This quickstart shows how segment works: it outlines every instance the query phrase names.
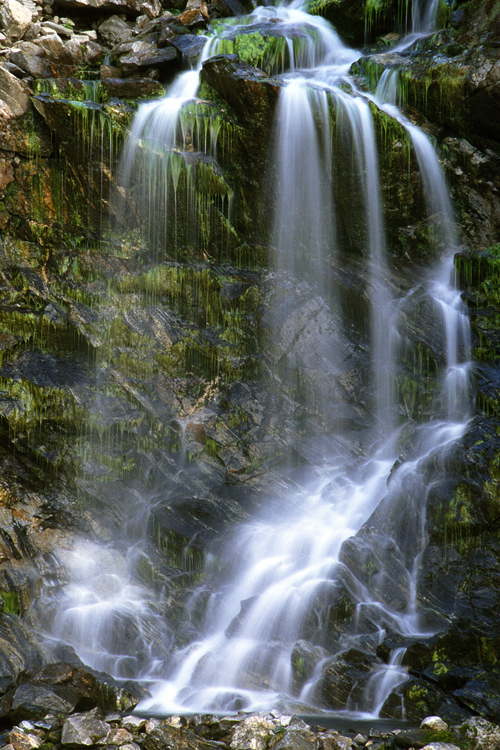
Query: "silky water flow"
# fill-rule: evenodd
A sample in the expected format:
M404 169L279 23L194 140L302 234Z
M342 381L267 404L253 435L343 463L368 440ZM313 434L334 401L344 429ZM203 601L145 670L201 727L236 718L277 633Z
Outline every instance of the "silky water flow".
M276 70L282 84L272 141L273 163L269 177L276 185L272 234L277 295L289 285L300 285L321 300L331 323L319 367L335 379L342 366L335 284L327 270L336 261L337 233L335 206L338 174L334 167L340 152L351 155L350 187L361 195L363 209L359 217L369 269L371 379L374 388L372 448L363 459L352 457L348 450L324 458L313 482L290 493L284 506L274 507L232 533L226 551L218 551L225 573L219 589L208 596L203 637L162 660L150 649L149 631L164 632L167 653L171 628L161 623L146 589L132 582L130 560L93 546L74 551L69 566L74 575L54 623L53 636L73 645L87 663L121 677L147 678L153 697L139 705L142 711L170 713L216 712L306 707L326 708L320 689L325 669L351 648L374 650L388 631L407 637L430 634L439 626L421 614L418 602L419 563L426 544L425 511L428 489L424 478L427 458L445 466L447 453L465 430L469 413L468 380L468 321L453 279L453 254L457 246L452 209L439 161L427 136L399 112L397 74L386 71L373 95L359 91L349 76L349 67L361 54L346 47L328 23L293 3L285 7L258 8L252 15L218 28L216 36L207 39L198 70L182 74L164 99L140 106L122 157L122 179L125 189L134 174L141 173L143 213L155 217L144 231L153 249L174 241L182 214L178 188L182 170L189 172L191 154L182 148L188 129L197 139L197 148L215 162L221 139L218 124L207 125L190 106L197 94L202 61L224 49L228 37L255 24L278 23L286 38L288 71ZM394 291L385 254L385 229L372 109L374 104L396 119L407 132L416 157L430 217L446 259L418 281L418 288L440 315L445 359L436 416L416 429L412 457L398 463L395 379L402 345L398 318L415 289L402 298ZM404 648L396 647L384 665L375 666L364 685L351 691L338 711L376 718L388 696L405 680ZM322 642L321 635L328 626L316 604L345 588L354 607L351 629ZM412 36L431 32L437 3L414 0ZM314 629L313 667L297 681L297 648ZM352 558L376 561L379 570L366 584ZM372 515L384 518L384 532L359 531ZM303 26L308 44L295 47L292 29ZM111 643L105 633L117 632L116 622L123 623L122 644ZM148 513L144 498L137 498L137 513ZM147 669L134 668L139 651ZM332 135L332 115L338 128L335 140ZM222 210L230 212L230 198Z

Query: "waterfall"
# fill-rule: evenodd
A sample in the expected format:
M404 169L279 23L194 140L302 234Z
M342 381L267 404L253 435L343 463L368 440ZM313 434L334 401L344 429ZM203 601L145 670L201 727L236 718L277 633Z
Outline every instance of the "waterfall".
M277 319L287 317L287 302L296 294L317 301L316 328L322 328L321 351L314 350L303 367L320 369L328 381L339 384L325 396L304 395L304 408L321 412L343 404L340 385L343 362L340 297L333 272L340 262L339 203L352 201L352 221L359 225L360 251L370 271L368 280L371 418L361 458L340 445L337 456L325 455L322 466L268 505L252 521L233 531L219 555L219 588L208 596L202 635L170 655L151 653L149 669L137 676L151 680L153 697L141 705L142 711L183 712L258 710L279 707L328 709L325 686L330 673L345 666L352 651L373 653L389 631L406 638L436 632L430 615L423 618L418 598L419 565L426 542L427 463L444 464L446 453L465 430L468 414L468 322L452 277L452 255L457 245L453 216L444 177L430 140L398 111L394 77L383 77L374 96L358 90L347 72L360 53L348 49L323 19L313 18L293 4L287 7L259 8L246 19L235 19L205 44L203 56L236 50L237 32L267 21L279 26L287 43L271 65L282 84L273 136L273 208L271 226L275 279L267 347L272 348ZM393 286L388 252L373 109L391 116L407 131L418 163L427 211L446 260L429 272L423 272L417 284L441 318L445 354L436 417L414 429L413 454L398 461L397 379L401 338L400 315L415 289L405 296ZM122 159L123 195L135 188L143 245L156 254L179 244L181 232L195 232L199 209L190 186L199 165L193 154L199 153L216 168L221 123L204 124L207 104L198 103L199 70L182 74L162 101L144 104L137 114ZM81 580L79 561L73 560L68 612L56 618L55 635L74 644L83 656L99 653L93 664L123 677L134 673L125 656L107 657L114 647L103 635L111 619L127 617L137 636L137 649L147 648L147 620L161 616L127 577L129 568L113 570L104 582L98 565L91 582ZM404 649L397 647L384 665L375 656L364 686L354 680L339 710L377 718L388 695L405 680ZM414 33L426 33L436 3L414 3ZM286 29L306 23L307 43L299 49ZM287 365L292 377L301 365L290 355ZM167 651L173 627L163 628ZM191 226L184 227L187 199ZM85 632L93 630L94 640L85 642ZM333 615L343 607L339 626ZM347 188L340 184L340 175L346 173Z

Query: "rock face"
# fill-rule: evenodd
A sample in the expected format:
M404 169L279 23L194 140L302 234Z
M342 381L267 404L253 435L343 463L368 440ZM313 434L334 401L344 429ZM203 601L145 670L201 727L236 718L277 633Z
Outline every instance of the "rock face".
M113 622L113 637L124 649L115 656L124 679L143 672L152 653L159 665L199 632L208 597L191 597L202 576L208 593L217 565L212 552L223 534L260 508L291 465L304 472L324 454L363 456L372 386L367 376L369 278L363 250L367 237L351 218L361 208L356 189L338 189L340 257L325 270L335 281L353 330L341 331L338 318L308 286L292 279L277 289L268 264L269 226L263 180L269 169L269 138L282 83L269 77L284 45L278 23L262 24L256 38L226 39L230 52L204 62L201 89L172 148L180 163L165 241L160 217L147 239L141 233L140 175L127 192L118 180L118 156L140 98L157 99L183 66L195 64L205 43L197 32L222 15L238 15L246 9L235 0L210 4L97 0L56 0L50 7L7 0L1 5L0 130L0 356L0 599L0 709L6 727L54 715L31 741L12 733L4 741L16 748L37 746L37 738L68 746L178 747L287 748L350 748L354 739L325 732L319 738L298 722L278 724L272 716L210 727L194 719L148 726L115 718L108 712L131 710L142 693L136 685L123 687L79 664L74 653L52 650L33 635L34 629L58 627L53 599L72 579L81 541L112 544L112 559L138 596L154 600L144 616L121 615ZM452 184L464 248L456 263L474 329L476 414L440 476L432 455L421 471L432 479L426 514L427 545L422 552L418 596L434 637L403 641L389 631L380 645L341 651L341 640L354 621L353 577L398 613L408 606L410 584L405 572L406 510L401 503L385 514L388 499L341 552L344 578L315 603L293 651L291 669L297 694L321 660L320 705L337 710L356 698L371 673L403 645L410 679L388 698L382 715L400 719L402 694L411 722L435 712L455 723L474 713L498 722L500 552L498 537L499 374L498 297L499 162L497 17L495 7L471 0L451 25L402 54L380 52L357 63L358 83L370 87L388 67L401 77L406 106L417 121L427 117ZM411 287L415 265L425 265L435 253L424 218L425 205L404 129L373 104L387 212L390 284L402 294ZM435 332L436 313L417 291L402 321L409 354L399 381L401 414L414 425L432 410L432 394L444 354ZM361 43L393 30L394 4L343 0L316 5L347 39ZM338 150L336 186L353 171L349 149L342 149L342 121L332 119ZM208 157L198 145L208 132L216 132L217 159ZM91 581L96 598L115 585L97 570ZM153 500L138 528L127 522L145 497ZM192 614L182 633L171 627L188 600ZM141 553L127 558L125 536L141 543ZM123 241L109 232L116 221L124 221ZM341 352L341 365L330 358L332 347ZM411 456L411 437L402 451ZM63 724L54 716L72 714Z

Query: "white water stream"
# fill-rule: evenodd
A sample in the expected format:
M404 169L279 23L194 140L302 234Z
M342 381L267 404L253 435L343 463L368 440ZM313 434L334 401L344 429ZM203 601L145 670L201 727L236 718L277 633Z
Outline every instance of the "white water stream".
M363 196L364 214L354 218L364 226L365 250L370 269L372 378L374 389L374 447L362 462L347 454L320 469L314 482L290 497L278 514L273 509L234 532L222 557L227 572L219 591L213 593L208 604L203 638L176 652L159 680L157 663L150 671L153 698L140 706L144 711L189 712L248 710L297 705L324 706L320 693L323 663L351 649L380 644L388 630L406 636L431 632L421 618L418 602L419 559L425 547L426 459L442 456L465 429L468 412L468 323L452 278L452 257L456 244L453 215L443 174L429 139L396 109L397 93L394 77L385 76L373 97L355 90L347 70L360 54L346 47L324 19L310 17L294 2L287 7L259 8L242 25L277 20L282 28L306 25L316 32L297 55L292 41L288 40L291 73L284 75L275 131L275 173L279 187L273 222L278 271L313 284L315 294L327 298L333 293L321 268L335 259L336 233L332 164L331 113L342 123L346 153L352 154L352 178ZM394 378L398 365L398 315L404 302L393 297L385 251L385 232L371 100L400 122L413 142L428 206L441 245L446 248L446 260L421 280L429 298L442 315L446 356L438 415L416 432L414 456L394 470L398 432L394 416ZM188 157L175 149L185 104L197 96L199 71L189 71L178 79L164 100L141 106L125 149L123 179L139 168L146 176L147 193L157 207L159 190L167 214L175 197L181 161ZM125 609L128 617L136 618L139 637L146 618L159 616L146 603L144 591L134 587L121 571L112 571L107 594L102 598L89 581L78 580L79 560L72 589L67 592L72 603L57 621L56 636L75 644L87 661L121 675L119 659L110 659L107 642L85 642L85 631L94 631L96 618ZM344 586L355 609L350 630L340 633L336 644L313 641L318 655L316 668L297 689L291 656L298 643L326 628L318 601L334 594L337 586ZM346 541L353 539L363 553L364 536L357 533L379 506L400 508L402 496L406 497L407 538L388 535L367 551L380 567L368 586L349 566ZM375 718L387 697L407 677L402 662L404 649L394 649L388 663L375 668L360 696L346 701L345 710ZM431 31L436 2L414 4L413 35ZM200 149L217 158L217 131L200 132ZM153 222L151 242L160 247L169 232L165 221ZM208 40L201 60L217 52L220 39ZM391 548L391 566L380 552ZM141 146L148 141L146 165Z

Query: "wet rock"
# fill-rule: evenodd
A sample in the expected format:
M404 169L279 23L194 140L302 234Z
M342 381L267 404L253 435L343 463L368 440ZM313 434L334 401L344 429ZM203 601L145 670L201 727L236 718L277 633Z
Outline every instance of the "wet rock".
M262 72L238 60L236 55L219 56L211 57L203 66L201 77L207 83L232 106L239 116L246 118L248 112L252 111L257 115L261 115L269 124L277 101L280 87Z
M355 649L341 652L325 662L322 666L322 672L318 685L318 695L323 706L336 710L346 706L348 699L357 702L370 675L378 659Z
M464 705L480 715L496 722L500 720L500 697L497 692L497 687L500 676L500 672L497 668L482 674L475 675L473 679L469 680L460 688L453 691L453 695Z
M5 613L0 615L0 695L14 688L20 673L31 673L37 670L46 663L53 660L51 653L35 636L31 629L15 615Z
M119 79L111 77L101 81L102 89L108 98L131 99L135 99L141 97L149 97L154 98L164 95L164 87L157 81L149 79Z
M310 7L308 12L326 17L334 26L343 39L356 46L361 46L386 33L394 31L395 27L400 28L394 20L398 18L397 5L391 0L384 0L376 4L362 0L314 0Z
M300 689L308 679L310 679L317 663L329 655L326 649L313 645L303 640L299 640L294 647L291 656L291 660L294 682L294 687L296 694L300 694Z
M381 533L377 533L372 528L371 532L367 529L344 543L341 548L340 559L354 575L359 580L365 584L378 600L387 603L392 610L401 611L405 609L408 602L410 582L403 553L395 542Z
M183 63L191 68L195 68L200 55L205 45L206 41L204 38L190 34L173 36L170 40L170 44L180 53Z

